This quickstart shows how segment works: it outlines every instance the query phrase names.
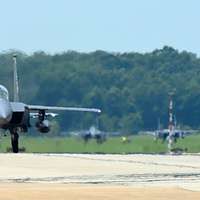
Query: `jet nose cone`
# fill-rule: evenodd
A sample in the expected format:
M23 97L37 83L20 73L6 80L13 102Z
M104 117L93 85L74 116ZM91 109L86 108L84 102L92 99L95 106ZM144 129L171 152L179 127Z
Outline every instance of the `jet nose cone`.
M1 112L3 111L0 111L0 118L3 119L7 119L9 117L9 113L4 112L6 111Z

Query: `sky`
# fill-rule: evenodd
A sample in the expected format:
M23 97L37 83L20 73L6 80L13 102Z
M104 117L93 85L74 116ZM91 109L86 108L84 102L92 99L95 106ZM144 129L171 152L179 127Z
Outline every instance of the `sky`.
M103 50L111 52L149 52L161 48L166 45L171 46L181 51L186 50L200 55L200 0L16 0L0 0L0 52L15 49L23 51L28 54L37 51L44 51L52 54L70 50L74 50L82 52L89 52L97 50Z

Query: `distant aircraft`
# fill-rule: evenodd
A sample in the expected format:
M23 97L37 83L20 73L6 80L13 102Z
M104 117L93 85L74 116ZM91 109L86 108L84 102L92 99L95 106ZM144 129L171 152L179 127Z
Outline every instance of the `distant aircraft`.
M157 139L161 139L163 142L167 140L169 136L170 132L170 130L168 129L164 129L160 130L156 130L155 133L155 138ZM182 138L183 139L186 134L189 134L187 133L189 132L178 129L174 129L172 132L172 137L174 142L176 142L178 138Z
M86 131L82 131L80 134L80 135L83 139L85 142L86 143L91 139L95 139L98 144L101 144L106 141L106 133L99 130L93 126L91 127L90 128L90 129Z
M30 122L30 118L32 117L37 118L37 121L35 125L38 131L44 133L46 133L50 131L50 127L49 122L46 117L50 116L54 117L58 114L54 113L51 113L51 111L72 111L89 112L100 113L101 111L100 109L92 108L65 107L37 106L39 105L28 105L21 102L19 102L19 88L17 72L17 64L16 60L17 56L15 55L13 56L14 78L14 101L10 103L8 90L2 85L0 85L0 128L4 129L5 130L9 130L11 135L11 139L12 151L17 154L19 150L18 143L19 136L18 132L27 132L29 127L31 127Z

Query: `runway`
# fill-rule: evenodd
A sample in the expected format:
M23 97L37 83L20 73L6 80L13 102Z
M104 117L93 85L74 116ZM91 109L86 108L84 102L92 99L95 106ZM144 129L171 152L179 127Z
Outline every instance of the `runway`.
M94 199L99 199L103 196L107 199L129 199L150 199L156 196L161 197L158 199L166 199L170 198L175 194L174 200L184 198L183 194L191 196L192 194L194 199L200 199L200 155L196 154L192 155L145 155L141 154L131 155L100 155L78 154L0 154L0 199L26 199L28 196L31 200L31 193L33 198L42 199L51 199L57 193L61 195L58 199L72 195L73 199L87 199L88 195ZM165 192L163 196L163 188Z

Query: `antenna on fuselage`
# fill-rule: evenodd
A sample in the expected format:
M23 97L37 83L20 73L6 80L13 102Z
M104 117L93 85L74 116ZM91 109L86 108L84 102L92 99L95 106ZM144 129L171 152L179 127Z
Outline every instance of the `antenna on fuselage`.
M18 82L17 67L17 56L15 53L13 56L13 69L14 67L13 71L14 70L13 76L14 80L13 78L14 82L13 89L14 89L13 94L14 96L13 101L15 102L19 102L19 86Z

